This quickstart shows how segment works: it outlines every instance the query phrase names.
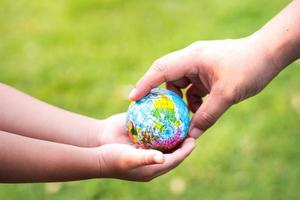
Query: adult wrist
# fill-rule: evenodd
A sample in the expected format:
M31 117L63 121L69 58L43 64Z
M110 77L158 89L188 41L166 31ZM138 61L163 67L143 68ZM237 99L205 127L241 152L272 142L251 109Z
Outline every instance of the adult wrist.
M274 41L268 37L268 33L267 35L264 30L260 30L254 33L249 37L253 45L257 46L259 50L258 53L262 54L264 55L262 55L268 64L268 67L276 74L283 70L286 65L287 61L287 59L280 50L282 45L281 43L283 42L279 41Z
M264 27L259 30L250 36L253 40L255 40L257 44L260 44L262 48L264 48L266 55L270 61L271 61L274 68L278 73L282 70L287 66L296 60L300 55L300 41L298 41L282 34L279 36L267 29L267 28Z

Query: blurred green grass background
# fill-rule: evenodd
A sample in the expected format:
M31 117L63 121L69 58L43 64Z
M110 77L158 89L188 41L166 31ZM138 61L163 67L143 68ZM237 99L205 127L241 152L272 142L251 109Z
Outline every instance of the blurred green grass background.
M13 86L49 103L76 112L98 118L103 118L116 113L126 111L128 105L127 94L129 90L155 59L171 51L182 48L194 41L209 39L236 38L245 36L257 30L290 1L284 0L254 0L250 1L232 0L227 1L215 0L185 0L140 1L136 0L123 1L119 0L64 0L56 1L34 0L0 0L0 81ZM300 78L300 63L296 62L283 72L258 96L233 107L220 119L216 125L197 141L197 149L183 164L171 172L148 183L137 183L114 180L92 180L68 183L0 185L0 199L6 200L21 199L73 199L84 199L99 200L120 199L124 200L135 199L231 199L300 199L300 169Z

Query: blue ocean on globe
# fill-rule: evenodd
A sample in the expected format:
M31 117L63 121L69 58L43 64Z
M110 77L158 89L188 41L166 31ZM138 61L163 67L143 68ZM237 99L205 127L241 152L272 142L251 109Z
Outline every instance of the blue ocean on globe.
M182 98L172 91L165 89L155 88L147 95L138 101L131 103L128 109L126 123L128 129L129 135L133 142L144 148L150 148L159 150L165 152L170 151L177 147L187 136L190 120L188 108Z

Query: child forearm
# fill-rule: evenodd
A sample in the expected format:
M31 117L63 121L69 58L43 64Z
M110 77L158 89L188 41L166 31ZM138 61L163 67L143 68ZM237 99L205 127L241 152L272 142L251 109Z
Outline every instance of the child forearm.
M0 83L0 130L9 132L29 137L62 143L88 147L98 146L100 142L98 136L103 126L103 121L98 120L72 113L45 103L16 90L9 86Z
M0 182L12 183L15 182L34 182L57 181L64 181L86 179L100 177L100 169L97 152L94 148L83 148L70 145L62 144L25 137L0 131Z

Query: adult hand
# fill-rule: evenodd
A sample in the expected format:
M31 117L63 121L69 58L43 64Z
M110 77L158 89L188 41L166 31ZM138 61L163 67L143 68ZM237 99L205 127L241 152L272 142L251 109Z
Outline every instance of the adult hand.
M161 83L166 82L167 88L182 96L182 89L187 88L186 95L189 108L195 114L192 119L189 133L192 137L197 138L208 128L214 124L217 120L230 106L256 94L266 86L280 70L279 65L275 64L274 60L269 51L257 37L255 35L240 39L232 39L212 41L199 41L181 50L169 54L157 60L153 64L143 77L138 82L128 98L135 101L149 93L151 89L160 85ZM207 94L207 98L203 99Z
M169 54L157 60L143 77L138 82L135 89L131 93L129 98L132 100L138 100L149 92L153 88L159 86L162 82L167 82L167 87L182 96L182 89L187 88L186 96L190 110L197 113L192 118L189 135L196 138L214 123L230 106L256 94L260 91L285 67L300 57L300 28L299 30L300 15L299 11L300 1L293 1L287 6L263 27L249 37L233 40L205 41L196 42L184 49ZM210 95L204 100L201 99L208 94Z

